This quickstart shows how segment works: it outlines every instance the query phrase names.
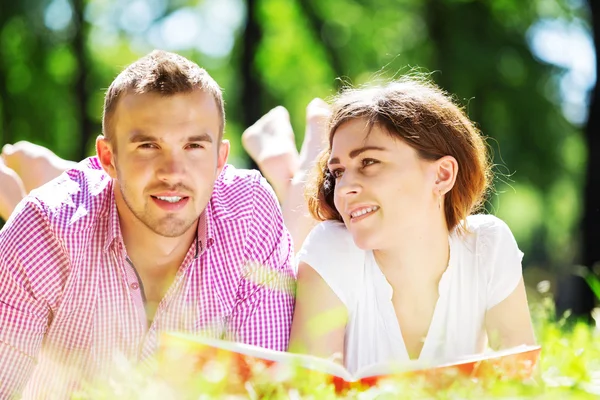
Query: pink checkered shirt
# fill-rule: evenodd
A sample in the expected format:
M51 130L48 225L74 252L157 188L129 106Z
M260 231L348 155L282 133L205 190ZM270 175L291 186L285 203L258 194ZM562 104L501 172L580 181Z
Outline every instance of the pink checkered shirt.
M19 206L0 233L0 399L22 392L26 397L64 396L78 383L102 376L119 362L149 362L158 345L159 333L163 331L178 331L237 341L283 351L287 349L294 302L295 271L293 265L293 244L289 233L284 226L281 211L272 189L256 171L239 170L227 165L216 183L209 204L200 218L197 239L188 252L174 282L159 306L152 323L148 327L143 298L135 271L126 259L113 192L113 181L102 170L96 158L89 158L57 179L33 192Z

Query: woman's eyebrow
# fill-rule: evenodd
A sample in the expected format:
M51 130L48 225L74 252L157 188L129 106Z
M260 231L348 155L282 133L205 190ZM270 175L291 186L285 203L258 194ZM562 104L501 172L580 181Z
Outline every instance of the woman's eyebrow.
M349 156L352 159L356 158L356 157L364 152L371 150L382 151L384 151L388 150L384 148L379 146L365 146L360 148L350 151ZM339 158L337 157L332 157L328 162L328 164L339 164L340 162Z

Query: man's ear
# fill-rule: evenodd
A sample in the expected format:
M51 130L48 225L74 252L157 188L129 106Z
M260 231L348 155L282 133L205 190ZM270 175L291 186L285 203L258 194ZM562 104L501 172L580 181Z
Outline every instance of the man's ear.
M230 142L227 140L222 140L220 144L218 149L217 170L216 178L218 177L223 169L227 162L230 150Z
M458 172L458 164L455 158L451 156L445 156L435 161L435 177L436 179L434 188L434 193L437 195L443 195L449 192L455 184Z
M105 172L115 180L117 176L115 162L115 155L112 143L108 139L101 135L99 135L96 140L96 148L97 156Z

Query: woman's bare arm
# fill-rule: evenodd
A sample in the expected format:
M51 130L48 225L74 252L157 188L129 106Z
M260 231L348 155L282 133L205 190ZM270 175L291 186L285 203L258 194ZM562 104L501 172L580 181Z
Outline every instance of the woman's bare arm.
M522 345L532 345L536 343L527 300L524 282L522 278L515 289L508 297L498 304L486 312L486 329L491 347L496 350Z
M300 262L298 274L295 311L291 330L290 347L291 352L308 354L326 358L333 358L339 361L343 360L345 329L348 317L346 307L318 273L310 265Z

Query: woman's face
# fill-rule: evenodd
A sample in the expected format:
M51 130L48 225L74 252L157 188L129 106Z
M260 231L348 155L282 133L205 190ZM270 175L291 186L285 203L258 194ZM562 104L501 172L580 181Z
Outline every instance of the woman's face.
M351 233L358 247L367 250L378 250L393 247L399 238L408 234L418 234L423 231L422 226L440 213L438 205L439 197L436 191L436 163L421 159L413 148L377 125L369 131L366 120L358 119L343 123L334 134L328 168L335 178L334 203L347 228Z

